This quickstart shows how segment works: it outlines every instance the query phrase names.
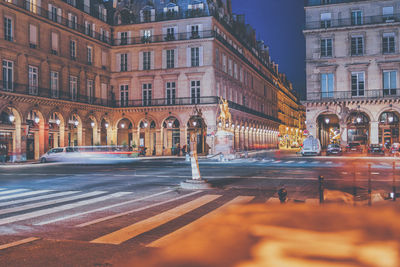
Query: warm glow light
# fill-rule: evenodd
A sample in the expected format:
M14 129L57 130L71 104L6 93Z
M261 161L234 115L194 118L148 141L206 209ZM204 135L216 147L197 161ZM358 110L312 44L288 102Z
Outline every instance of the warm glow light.
M105 128L108 128L109 126L109 124L107 123L105 123Z
M79 121L75 120L74 123L75 126L78 126L79 125Z
M168 123L168 127L171 128L172 128L173 123L171 122L173 121L169 121Z
M226 123L225 127L226 126L227 129L229 127L229 123Z
M95 124L92 120L91 125L91 127L94 128Z
M360 123L362 120L362 118L361 117L357 117L356 121L358 122L356 123Z
M12 114L10 114L9 116L9 120L12 124L14 122L15 118L16 117Z
M38 124L40 120L39 117L35 117L34 120L35 123Z
M232 128L235 128L235 126L236 125L232 124Z
M56 122L57 125L60 125L61 122L60 119L57 119Z
M121 128L125 128L125 124L123 122L121 125Z
M329 118L326 118L325 121L326 124L329 124L330 120Z
M147 128L148 124L147 122L144 122L144 128Z
M195 128L197 124L197 121L193 121L193 123L192 123Z
M394 117L392 116L391 115L388 119L388 120L391 124L394 120Z

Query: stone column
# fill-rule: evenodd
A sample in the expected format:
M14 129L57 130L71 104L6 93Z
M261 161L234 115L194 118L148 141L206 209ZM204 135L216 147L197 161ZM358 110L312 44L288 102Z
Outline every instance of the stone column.
M159 156L163 154L163 142L162 133L162 129L157 129L156 132L156 155Z
M375 121L371 121L373 122L370 122L370 135L369 140L370 138L370 144L379 144L379 122Z
M244 130L240 128L239 131L239 149L243 151L245 148L245 139Z
M341 138L341 145L347 145L348 140L347 131L347 125L345 124L340 124Z

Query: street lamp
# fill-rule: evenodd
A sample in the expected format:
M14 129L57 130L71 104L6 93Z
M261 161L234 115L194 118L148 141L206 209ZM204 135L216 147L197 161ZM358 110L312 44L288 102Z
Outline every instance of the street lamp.
M59 125L60 125L61 122L60 119L56 119L56 124Z
M78 126L79 125L79 121L75 120L74 123L75 126Z
M108 122L107 124L106 122L104 126L106 127L104 128L106 128L110 127L109 126Z
M94 128L95 124L92 120L91 125L91 127Z
M34 119L34 121L37 125L38 124L40 120L39 117L36 116Z
M172 124L173 125L172 121L168 121L168 128L172 128Z
M121 125L122 130L123 129L125 128L125 124L123 122Z
M147 128L148 124L148 122L146 120L143 124L144 128Z
M329 118L326 118L325 121L326 124L329 124L330 120Z
M389 123L392 123L394 120L394 118L391 114L388 118Z
M9 116L9 120L12 124L15 120L15 116L12 114L10 114Z
M357 123L361 123L362 119L361 117L357 117L356 119Z
M197 125L197 121L193 121L193 123L192 123L195 128Z

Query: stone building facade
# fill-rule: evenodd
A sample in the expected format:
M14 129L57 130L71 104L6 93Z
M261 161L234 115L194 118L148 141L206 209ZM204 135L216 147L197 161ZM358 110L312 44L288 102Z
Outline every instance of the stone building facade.
M0 93L0 144L6 146L10 160L36 159L50 148L62 146L121 145L147 148L147 155L171 155L186 144L190 132L197 133L198 153L208 154L214 152L214 136L217 129L218 105L219 96L229 100L233 121L229 126L234 134L234 145L236 150L245 150L277 147L280 122L278 115L278 97L282 76L270 58L266 46L256 41L254 30L244 23L244 17L232 14L229 1L184 0L180 1L118 1L104 3L93 0L76 1L42 0L9 0L0 3L2 22L0 29L0 54L2 62ZM289 94L293 88L287 88Z
M364 145L373 144L387 145L399 142L399 118L400 114L399 97L400 40L399 35L400 15L400 0L360 0L356 1L346 0L308 0L305 7L306 23L304 32L306 44L307 100L305 100L307 129L313 135L318 137L325 148L328 143L336 142L344 145L350 142L360 142Z

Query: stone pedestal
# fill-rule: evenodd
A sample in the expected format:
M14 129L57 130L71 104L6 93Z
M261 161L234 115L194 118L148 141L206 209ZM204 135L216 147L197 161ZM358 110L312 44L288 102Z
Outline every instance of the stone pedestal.
M225 130L218 130L215 136L215 154L217 154L221 153L227 159L234 159L235 155L234 154L234 135L232 132Z

